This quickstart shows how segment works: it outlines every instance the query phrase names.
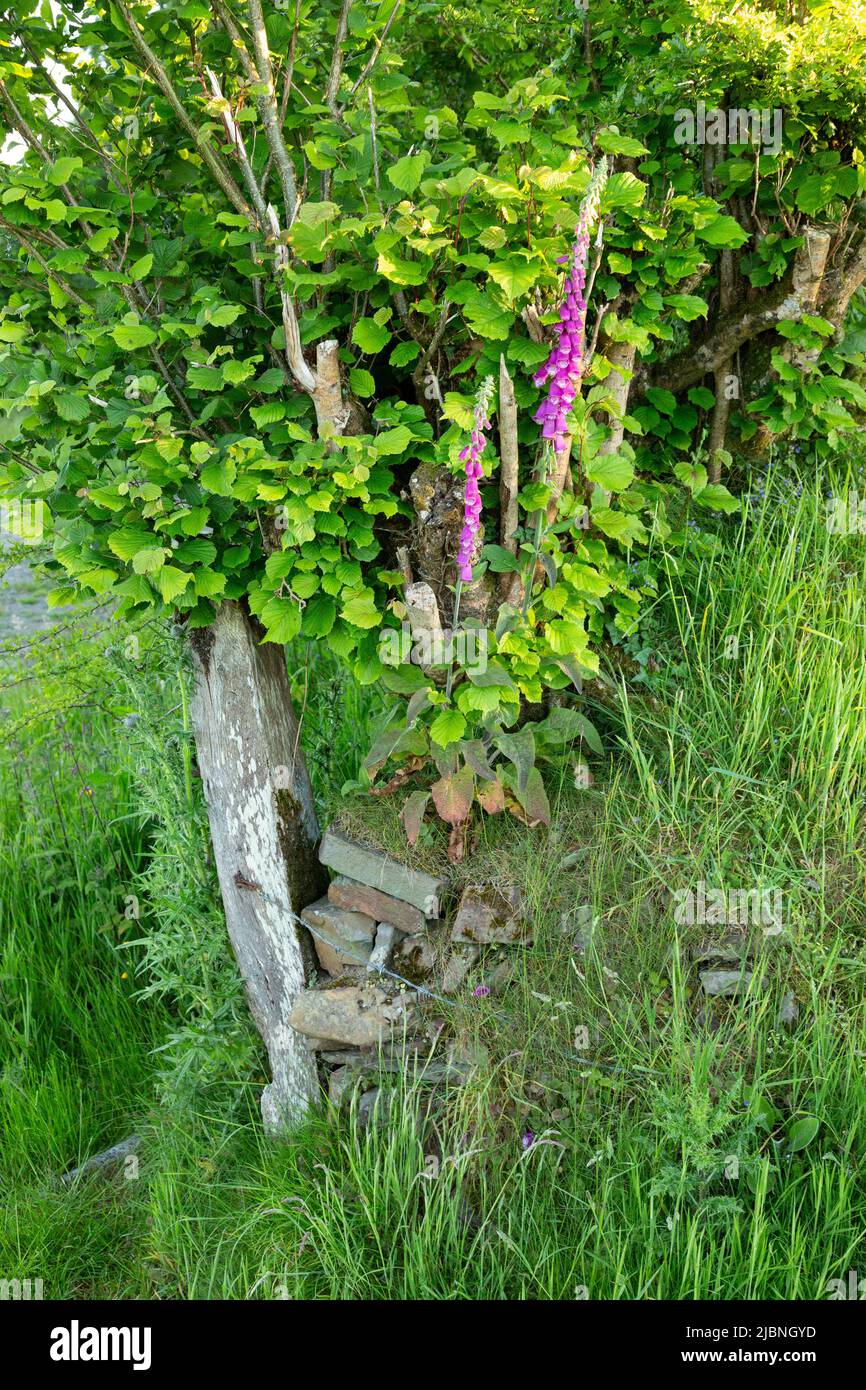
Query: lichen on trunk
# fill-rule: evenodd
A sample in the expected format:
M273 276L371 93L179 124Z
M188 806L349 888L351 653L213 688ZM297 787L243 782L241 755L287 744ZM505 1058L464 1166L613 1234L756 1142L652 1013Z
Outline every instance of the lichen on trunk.
M272 1077L260 1100L266 1130L273 1135L296 1125L319 1093L315 1066L304 1041L287 1023L294 1001L306 985L312 953L297 915L322 892L326 875L316 859L319 832L308 774L300 751L298 726L293 712L283 650L278 645L261 645L258 627L238 603L220 604L213 626L190 635L196 672L196 688L191 707L198 757L228 930L257 1027L268 1051Z

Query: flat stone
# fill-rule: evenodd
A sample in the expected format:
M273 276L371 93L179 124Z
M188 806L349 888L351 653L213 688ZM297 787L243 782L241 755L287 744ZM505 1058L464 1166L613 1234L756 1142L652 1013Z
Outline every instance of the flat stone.
M722 970L710 970L700 972L701 983L706 993L710 995L725 996L733 996L746 993L749 989L753 978L752 972L748 971Z
M446 880L411 869L386 855L367 849L329 828L324 837L319 850L319 860L338 874L385 893L417 908L427 918L439 917L440 901L446 887Z
M352 911L364 913L378 922L387 922L401 932L412 934L422 931L426 923L425 915L419 908L372 887L341 875L334 879L329 886L328 895L331 902L340 907Z
M387 968L395 942L398 938L398 933L395 927L386 922L382 922L376 929L375 944L367 965L368 972Z
M697 962L716 961L735 963L747 960L751 954L748 940L744 936L734 933L729 933L718 941L706 940L692 947L690 951L691 958Z
M484 945L496 943L509 944L527 944L529 939L523 914L520 890L515 887L504 890L498 888L470 885L464 890L451 934L452 941Z
M394 949L392 957L392 967L395 972L416 985L429 978L435 968L435 956L432 945L425 935L404 936Z
M500 993L511 983L515 973L515 964L514 959L506 956L505 958L496 963L492 970L485 977L485 983L492 993Z
M329 989L304 991L296 999L288 1022L297 1031L309 1036L326 1039L333 1045L350 1044L366 1047L389 1039L394 1031L402 1031L404 1024L408 1026L415 1018L413 1000L406 995L374 987L347 986Z
M349 1065L344 1065L332 1072L329 1079L328 1094L331 1104L339 1108L350 1095L363 1075L362 1071Z
M793 994L789 992L784 995L779 1011L777 1021L779 1026L790 1029L794 1027L799 1017L799 1007Z
M347 966L365 966L369 960L373 949L373 939L376 928L375 921L364 914L348 911L333 904L325 897L301 911L301 920L311 930L318 958L324 969L333 975L337 975Z
M480 947L470 945L455 950L450 956L446 964L442 979L441 988L443 994L449 995L456 994L464 982L467 975L477 960L480 954Z

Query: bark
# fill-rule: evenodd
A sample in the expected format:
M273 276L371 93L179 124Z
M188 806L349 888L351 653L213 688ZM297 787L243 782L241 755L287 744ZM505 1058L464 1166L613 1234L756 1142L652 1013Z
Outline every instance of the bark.
M602 355L611 363L611 370L599 385L605 386L619 407L621 415L613 414L609 416L610 433L599 449L599 454L605 456L616 454L623 443L625 431L624 416L626 415L636 352L635 344L603 340L601 348Z
M518 415L513 384L506 367L504 355L500 356L499 415L500 455L500 544L515 557L518 551L518 543L515 535L519 522L517 495L519 484L519 468ZM505 574L501 577L500 586L504 595L510 585L510 576Z
M716 326L701 342L690 345L683 353L665 363L652 376L652 384L666 388L676 393L699 383L706 374L713 373L749 340L771 330L784 319L795 319L814 309L820 289L830 241L830 233L807 228L804 245L797 253L791 276L759 299L735 304L727 314L721 316Z
M412 538L412 559L417 580L430 586L436 596L440 613L444 616L446 626L450 627L453 596L449 591L457 582L456 560L464 512L464 479L433 463L422 463L409 479L409 488L417 519ZM490 571L479 580L463 586L460 611L462 616L486 626L492 614L496 598ZM484 543L483 529L478 536L472 562L476 562Z
M272 1079L261 1095L261 1107L266 1132L274 1135L298 1124L319 1092L315 1065L303 1039L287 1021L296 997L305 988L310 955L309 940L297 920L302 909L322 894L326 877L316 856L319 833L310 782L299 747L299 730L292 707L282 647L259 642L260 632L239 604L227 601L219 606L214 624L190 635L197 679L191 712L216 864L229 934L244 982L253 1017L267 1049Z
M727 380L733 371L734 355L725 358L716 368L714 376L714 388L715 402L711 424L708 447L709 466L708 475L710 483L716 484L720 482L722 461L718 451L724 449L730 408L730 400L727 389ZM719 292L720 313L728 313L734 298L734 263L732 253L724 249L720 257Z

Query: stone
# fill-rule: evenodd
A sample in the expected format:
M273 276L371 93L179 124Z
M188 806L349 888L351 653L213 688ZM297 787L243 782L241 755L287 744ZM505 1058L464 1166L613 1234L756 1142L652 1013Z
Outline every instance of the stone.
M375 1088L368 1091L361 1096L357 1108L357 1124L360 1129L365 1129L372 1125L378 1128L387 1122L392 1103L393 1092L384 1092L379 1088Z
M373 950L373 938L376 928L376 922L366 915L337 907L325 897L301 911L301 920L311 930L318 959L324 969L333 975L339 975L345 966L365 966Z
M316 990L306 990L297 996L289 1018L292 1028L305 1035L329 1040L332 1045L349 1044L368 1046L390 1039L393 1032L399 1032L415 1020L414 1001L406 995L372 986L347 986Z
M496 963L491 971L485 975L484 981L491 993L498 993L503 991L514 977L515 969L514 959L506 957Z
M392 967L395 972L416 985L429 978L435 967L435 956L431 942L425 935L404 936L393 950Z
M446 964L443 974L441 988L443 994L449 995L456 994L464 982L467 975L477 960L480 954L480 947L469 945L456 950L451 954Z
M427 918L439 917L441 899L447 886L445 880L414 870L387 856L361 846L330 828L324 836L319 851L320 861L339 875L355 880L368 887L374 888L415 907Z
M704 941L691 947L690 952L691 958L697 962L719 961L733 963L741 962L748 959L751 954L748 941L745 937L736 933L729 933L718 941Z
M367 971L375 971L387 968L398 934L394 926L386 922L381 922L376 931L375 943L367 965Z
M336 906L352 911L364 913L379 922L387 922L401 932L412 935L425 929L426 921L425 915L419 908L379 890L341 875L331 881L328 891L328 897Z
M789 1029L793 1028L797 1021L799 1016L799 1007L793 994L789 992L784 995L780 1007L777 1020L779 1026Z
M336 1107L340 1106L353 1087L359 1076L358 1071L348 1064L339 1067L331 1073L328 1085L328 1095L330 1103Z
M753 974L749 971L721 970L708 970L700 972L701 983L706 993L710 995L725 996L733 996L747 993L753 980ZM762 984L762 980L758 979L758 985Z
M508 944L525 944L529 943L519 888L513 887L505 890L494 887L482 887L470 885L464 890L451 934L452 943L464 942L481 945L497 943Z

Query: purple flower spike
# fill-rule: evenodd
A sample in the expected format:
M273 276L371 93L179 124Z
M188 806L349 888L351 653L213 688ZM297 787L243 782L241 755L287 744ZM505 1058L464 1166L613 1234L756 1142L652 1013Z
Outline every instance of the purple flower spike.
M597 216L600 197L607 179L606 159L602 157L595 169L580 207L574 242L570 256L559 259L571 262L564 285L559 320L554 327L556 340L547 361L533 376L534 383L540 387L550 381L551 385L534 418L542 427L542 439L553 441L557 453L566 446L567 434L566 419L582 378L586 309L585 291L590 229Z
M457 458L465 465L464 520L457 559L457 569L460 580L466 584L472 581L472 560L476 539L481 527L482 504L478 484L483 472L481 457L487 442L484 431L490 428L488 413L494 386L492 377L486 377L483 382L476 398L470 443L461 450Z

